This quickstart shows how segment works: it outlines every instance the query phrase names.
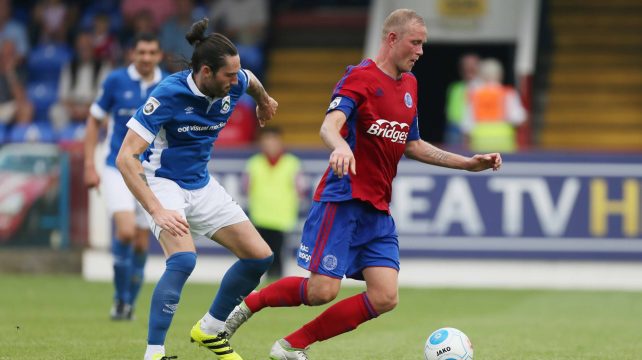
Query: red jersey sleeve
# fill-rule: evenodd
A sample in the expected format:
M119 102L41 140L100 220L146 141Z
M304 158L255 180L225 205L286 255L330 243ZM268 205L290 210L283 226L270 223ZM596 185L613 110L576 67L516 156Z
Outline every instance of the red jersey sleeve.
M337 96L348 97L354 102L357 107L364 101L367 96L368 86L363 69L357 66L349 66L344 75L335 87L332 98Z

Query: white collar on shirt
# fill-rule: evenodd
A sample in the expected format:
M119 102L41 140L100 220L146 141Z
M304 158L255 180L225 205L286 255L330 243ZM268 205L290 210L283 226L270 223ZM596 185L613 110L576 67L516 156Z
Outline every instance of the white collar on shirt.
M191 70L187 76L187 82L190 89L193 93L193 94L198 96L200 97L204 97L208 98L208 96L207 96L200 91L195 83L192 75L193 73Z
M137 81L142 80L142 76L137 70L134 65L135 64L130 64L127 69L128 74L131 79ZM162 77L162 73L159 67L157 65L154 70L154 77L151 83L151 84L155 84L161 81Z
M187 82L189 87L193 94L197 96L206 98L209 102L213 102L221 98L212 98L206 95L200 91L195 83L192 75L193 73L191 70L187 76Z

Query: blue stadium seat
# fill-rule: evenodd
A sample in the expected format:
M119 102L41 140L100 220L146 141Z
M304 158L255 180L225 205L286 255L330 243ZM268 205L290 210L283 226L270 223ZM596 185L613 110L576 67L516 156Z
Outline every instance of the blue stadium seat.
M0 125L0 145L5 143L6 141L6 137L8 129L7 130L7 125L1 124Z
M30 83L27 87L27 94L34 106L34 120L38 122L48 121L49 117L48 113L51 106L57 101L58 93L57 94L58 89L55 84L48 82L40 82L38 83Z
M80 18L79 25L80 29L89 31L93 28L94 22L94 17L100 14L105 14L109 17L110 25L110 32L114 34L118 33L122 29L124 25L124 20L122 15L118 8L115 11L102 9L102 6L96 6L101 3L97 3L91 5L85 9Z
M50 124L44 123L33 123L29 124L15 124L10 131L8 138L8 142L56 142L56 137L54 131Z
M57 84L59 79L62 67L72 59L72 51L67 45L61 44L43 44L35 47L29 54L27 61L27 65L29 76L28 82L47 82Z
M57 136L59 142L70 141L81 141L84 139L85 129L85 122L71 122L71 123L59 131Z
M248 69L258 76L259 79L263 78L264 56L262 51L259 46L255 46L243 45L237 44L236 46L244 68Z

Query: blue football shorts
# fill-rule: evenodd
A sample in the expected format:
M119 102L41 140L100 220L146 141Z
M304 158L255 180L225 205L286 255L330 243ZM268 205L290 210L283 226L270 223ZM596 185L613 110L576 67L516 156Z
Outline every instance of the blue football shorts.
M302 238L297 254L297 262L299 266L312 272L340 279L345 276L359 280L363 280L362 269L369 267L388 267L399 270L399 254L398 237L394 221L391 215L376 209L369 203L354 199L349 201L337 202L313 202L303 229Z

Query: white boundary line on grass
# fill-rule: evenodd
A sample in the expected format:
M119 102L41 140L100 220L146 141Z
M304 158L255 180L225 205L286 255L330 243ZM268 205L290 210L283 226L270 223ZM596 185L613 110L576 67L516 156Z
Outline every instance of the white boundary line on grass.
M642 262L609 262L563 261L467 260L417 259L401 259L400 286L452 288L485 288L611 290L642 291ZM211 283L219 282L225 271L237 260L233 257L227 256L200 255L198 259L196 268L188 281ZM86 250L83 254L83 278L92 281L112 281L112 255L104 250ZM149 256L144 279L148 282L156 282L160 277L164 269L164 258L160 256ZM291 261L286 263L286 275L306 276L307 272L297 266ZM364 283L350 280L345 283L352 285Z

